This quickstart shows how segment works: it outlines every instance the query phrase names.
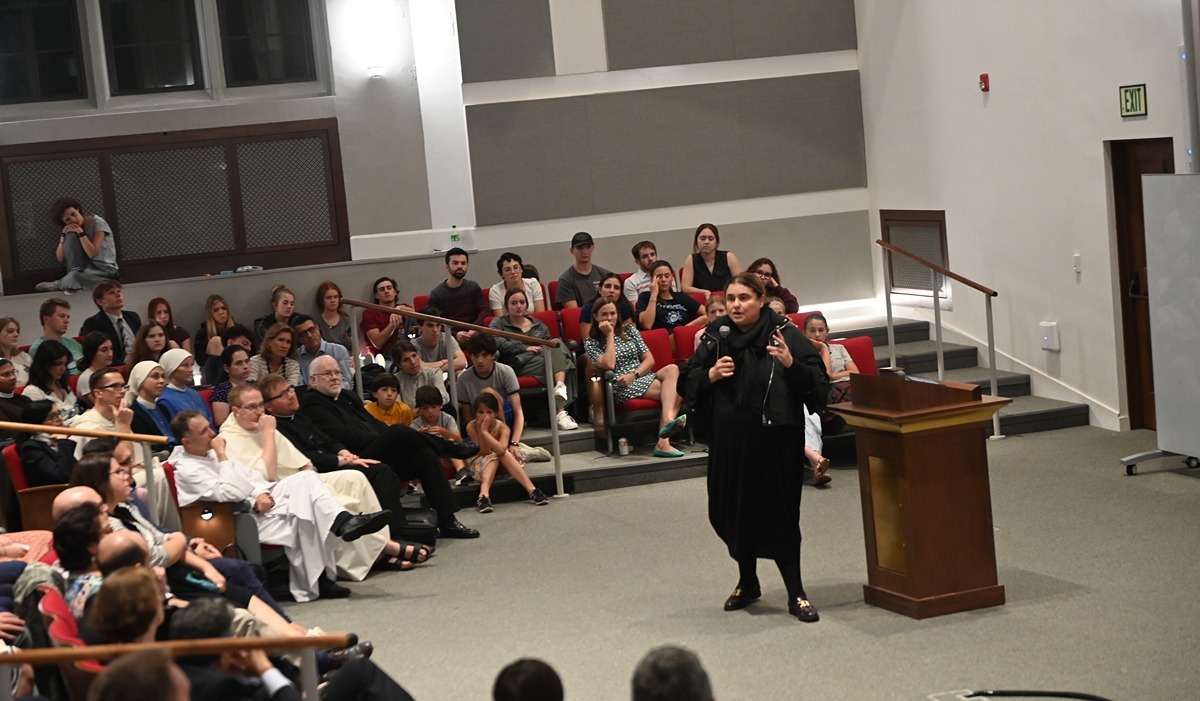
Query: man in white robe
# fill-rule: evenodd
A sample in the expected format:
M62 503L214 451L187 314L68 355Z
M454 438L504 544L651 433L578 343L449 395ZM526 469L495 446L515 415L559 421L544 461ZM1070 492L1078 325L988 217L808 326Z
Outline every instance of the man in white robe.
M261 542L283 546L289 562L289 589L297 602L306 602L320 597L337 598L347 596L350 592L332 581L336 573L335 540L352 541L385 528L392 513L386 511L357 515L349 514L312 471L303 471L277 482L270 482L263 475L228 457L224 439L215 434L206 417L193 410L184 410L172 419L171 428L181 444L171 455L170 462L174 465L179 504L185 506L200 501L244 502L256 517Z

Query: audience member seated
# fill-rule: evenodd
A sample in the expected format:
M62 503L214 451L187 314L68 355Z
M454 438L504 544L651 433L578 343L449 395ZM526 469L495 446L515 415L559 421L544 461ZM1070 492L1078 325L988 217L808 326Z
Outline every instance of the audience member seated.
M436 387L425 386L416 389L416 417L409 423L410 427L421 432L430 434L454 443L461 442L463 439L455 418L442 410L446 400ZM448 474L455 474L456 484L463 484L470 473L465 470L465 463L462 459L444 457L439 460L449 469Z
M136 334L133 349L124 364L131 366L147 361L157 362L162 358L162 354L171 348L168 344L167 332L165 327L156 321L146 321Z
M58 565L64 572L65 588L63 595L75 619L82 618L88 598L101 586L103 579L96 557L101 537L107 532L111 532L105 507L99 494L86 487L79 487L62 492L55 500L53 512L55 521L53 536L54 549L58 557Z
M407 426L386 426L368 413L359 398L350 392L342 392L335 361L325 356L314 361L310 384L301 404L301 413L326 435L362 457L386 463L401 480L420 479L427 498L438 515L440 536L455 538L476 538L480 533L461 524L455 516L458 507L447 481L440 470L438 456L466 458L478 452L478 447L470 444L453 444L415 431Z
M116 570L104 577L103 586L93 595L87 619L89 628L100 636L96 642L115 643L150 643L155 641L165 620L166 593L165 582L155 575L154 571L148 567L130 566Z
M467 461L467 469L481 485L476 509L481 513L491 513L494 508L490 498L490 489L499 467L503 467L527 493L532 504L540 506L550 503L542 491L536 487L523 468L519 455L509 451L511 430L504 422L500 412L501 400L495 391L489 388L478 393L472 404L474 418L467 425L468 434L471 440L480 446L480 453Z
M221 339L221 332L237 323L225 300L221 295L213 294L208 297L205 303L205 320L196 332L193 342L193 352L197 362L204 366L210 356L219 356L226 344ZM212 381L208 377L205 381Z
M76 462L75 453L76 442L71 438L48 433L27 434L20 444L19 453L26 480L30 487L63 484L67 483ZM60 412L49 400L38 400L30 404L24 411L19 420L23 423L59 427L63 425Z
M191 410L179 413L172 421L172 429L181 444L171 455L170 461L175 466L179 503L184 506L200 501L243 502L256 514L260 542L283 546L289 562L289 590L298 603L321 598L344 598L350 591L332 581L336 571L336 561L333 550L334 540L352 541L386 527L391 514L387 512L353 515L346 511L312 471L302 471L288 479L272 483L253 470L227 457L224 439L215 435L206 417Z
M248 350L238 345L231 345L224 350L221 356L221 362L224 372L228 379L218 384L214 388L209 401L214 417L214 425L219 427L224 424L230 413L229 395L233 387L253 384L250 374L250 354Z
M457 321L485 326L492 315L488 303L488 299L476 281L466 278L469 265L469 256L465 250L455 247L445 253L445 268L450 275L432 290L429 297L429 304L441 308L443 317ZM460 344L465 342L477 332L470 330L457 330L454 335Z
M651 650L640 660L632 675L632 701L714 701L714 696L708 675L698 657L688 649L675 646L663 646Z
M119 274L116 251L111 228L103 218L95 214L83 215L81 203L69 197L60 197L52 205L50 215L53 226L60 229L55 256L56 260L65 266L66 274L59 280L39 283L34 287L37 292L47 292L59 290L70 292L89 288L101 281L117 278Z
M621 292L622 286L620 275L616 273L608 273L602 278L597 295L587 300L581 309L579 318L580 324L580 336L585 339L589 336L592 320L592 310L599 299L606 299L617 303L621 320L636 323L637 315L633 304L626 300Z
M560 677L550 665L540 659L524 658L515 661L503 668L497 676L492 689L492 701L563 701L564 691Z
M349 317L342 304L343 293L339 286L333 281L327 280L319 283L315 294L317 314L315 320L320 330L321 337L326 341L340 345L350 351L353 347L352 337L355 331L351 328Z
M113 362L119 365L125 363L133 349L135 336L141 326L141 318L134 312L123 310L125 301L121 284L114 280L103 280L92 291L92 299L100 311L83 321L79 335L85 336L92 331L101 331L113 341L114 358Z
M595 366L602 371L611 371L614 375L613 384L614 402L618 404L639 397L660 401L661 405L658 439L653 455L657 457L681 457L685 454L670 444L670 437L686 426L686 414L678 414L682 401L677 391L678 367L672 364L666 365L657 373L653 371L655 359L632 323L620 322L616 302L605 300L598 303L593 311L594 323L585 344L587 355Z
M392 469L376 460L359 457L323 432L304 415L299 414L300 405L296 390L281 375L268 375L256 384L262 394L265 412L277 419L277 430L308 458L320 474L345 469L358 471L368 479L377 498L384 508L393 512L392 535L398 538L404 523L400 500L400 480Z
M423 366L444 372L449 372L449 358L453 357L453 372L459 372L467 366L466 356L452 335L448 342L441 323L425 320L420 323L418 336L414 339L413 343L418 352ZM431 316L442 316L442 310L433 306L427 306L419 312Z
M590 234L586 232L578 232L572 237L570 249L574 262L558 279L554 302L563 308L580 307L587 301L596 296L600 282L609 271L592 263L595 244Z
M765 306L781 316L786 316L786 308L783 300L778 297L768 295L764 297Z
M253 332L243 325L237 324L222 331L220 337L223 347L221 353L209 357L202 371L202 381L206 384L219 384L229 379L228 372L224 367L222 361L224 350L233 347L240 347L247 351L247 358L254 357L255 351ZM247 373L249 367L247 362Z
M694 236L692 252L685 260L682 271L681 291L687 294L698 293L702 294L707 298L712 292L723 292L726 286L733 276L743 271L735 255L731 252L717 249L721 240L716 226L707 222L697 228Z
M706 300L705 309L704 325L706 327L718 318L728 315L724 295L712 295ZM693 343L693 351L698 347L706 331L701 331L695 335Z
M232 419L221 427L220 436L226 440L226 451L234 460L256 471L272 483L288 479L300 472L315 469L311 461L283 435L277 432L275 416L265 415L261 392L255 386L238 386L230 397L234 409ZM356 541L338 543L336 549L338 578L361 582L375 565L395 569L411 569L412 564L402 564L411 557L416 560L418 549L406 554L401 544L391 540L382 532L364 536ZM357 514L379 512L382 507L368 480L362 473L354 470L336 470L317 474L320 480L348 512Z
M91 332L84 337L83 344L82 356L75 364L75 371L78 375L75 393L81 404L90 405L90 379L95 371L112 365L113 345L111 340L103 334L98 332Z
M352 389L353 383L349 352L345 346L324 340L320 333L320 329L315 320L305 314L294 314L290 323L298 340L298 362L300 370L300 384L308 384L309 367L314 357L329 356L335 358L342 373L343 389Z
M495 336L494 341L499 353L501 363L510 367L519 376L531 377L545 383L546 358L549 354L554 371L554 383L553 390L557 410L556 421L559 428L565 430L574 430L579 426L568 413L566 408L577 396L575 354L562 343L552 347L525 344L516 340ZM493 329L550 340L552 336L549 330L541 320L527 315L527 300L525 292L519 288L507 292L505 297L506 315L494 318L490 325Z
M25 386L28 381L28 372L32 359L29 353L20 349L20 324L14 317L0 317L0 357L9 359L13 364L17 377L17 386Z
M399 400L399 382L395 376L387 373L381 373L370 388L375 401L365 403L365 408L374 418L387 425L410 425L413 420L413 409L411 405Z
M636 306L639 328L646 330L662 328L671 333L677 326L702 324L706 318L701 312L701 305L690 295L674 291L674 271L670 263L660 259L652 267L653 283L648 290L640 294Z
M536 278L528 278L524 277L525 268L521 258L518 254L511 252L504 252L497 261L497 272L501 277L501 281L490 287L488 297L490 307L494 316L500 316L504 314L504 301L506 292L513 289L523 289L531 303L533 311L545 311L547 307L540 282Z
M623 283L623 296L631 304L636 304L639 295L650 289L652 277L651 270L653 266L658 260L656 245L652 241L645 240L634 245L632 249L633 259L637 269ZM671 288L674 292L679 290L677 281L673 279Z
M16 372L13 364L8 358L0 358L0 419L11 422L20 422L23 413L31 403L30 399L22 395L15 394L16 386ZM0 441L15 440L18 436L17 432L6 429L0 429Z
M28 353L34 354L41 343L47 340L54 340L63 344L71 352L72 362L72 374L78 373L75 364L82 356L82 349L79 342L72 337L67 335L71 317L70 304L65 299L57 298L51 298L42 303L39 310L39 315L42 326L42 335L32 343Z
M41 344L34 354L30 372L29 382L22 393L30 400L48 399L53 402L58 409L65 424L70 425L79 412L77 396L70 390L68 366L72 357L67 348L59 342L48 340Z
M191 701L191 683L180 667L173 662L169 653L164 650L144 650L122 656L107 664L104 670L90 685L88 701L145 701L152 699L163 701ZM217 698L229 698L226 694Z
M181 349L171 349L164 353L159 362L167 376L168 383L159 399L159 405L172 417L184 410L190 409L198 411L211 421L212 417L211 409L203 397L191 386L194 380L194 360L190 353Z
M269 330L277 324L289 324L295 308L295 295L283 284L272 286L271 295L271 312L254 320L253 328L255 341L260 342L264 340Z
M405 336L405 318L398 314L391 314L372 309L364 309L360 323L360 328L366 340L366 351L371 354L387 354L397 342ZM381 306L413 312L412 306L398 302L399 288L395 280L389 277L380 277L373 285L375 303Z
M443 372L432 367L427 367L422 364L417 348L412 342L404 341L394 347L391 354L392 362L396 369L395 374L399 384L399 400L411 407L415 407L416 393L420 387L427 386L436 388L443 397L443 403L449 403L449 396L446 390ZM451 408L451 412L456 414L455 409Z
M300 701L301 694L282 673L276 668L263 650L247 650L206 656L180 657L179 663L192 684L191 698L196 701ZM346 661L322 686L320 696L323 701L413 701L408 693L367 658L357 657ZM233 625L233 613L227 603L215 599L196 603L173 615L169 627L172 640L185 640L230 637Z
M827 320L822 314L814 313L807 316L804 322L804 332L822 355L831 384L828 404L851 401L850 375L859 373L859 370L844 345L828 342L830 330Z
M134 411L123 402L128 389L125 380L118 369L111 367L99 370L93 376L92 398L93 408L80 415L74 427L131 434ZM174 530L181 526L178 512L173 505L169 486L159 468L153 467L155 473L153 482L156 508L153 516L156 521ZM138 485L145 485L145 475L141 457L143 453L139 450L134 455L134 471ZM86 446L93 438L80 436L76 438L76 459L82 458ZM180 350L173 350L168 353L187 353Z
M258 354L250 358L250 378L252 382L269 374L275 373L283 375L294 385L300 385L301 372L299 363L295 358L296 353L295 330L283 323L277 323L268 329L262 339Z
M175 441L170 429L170 417L164 408L159 405L159 400L167 384L165 372L158 363L151 361L144 361L134 366L130 372L127 391L123 402L133 410L132 430L137 433L147 435L159 435L169 439L169 447L174 445Z
M512 368L497 361L498 354L495 337L484 335L472 340L467 349L470 355L471 365L456 377L460 417L464 423L472 419L471 405L480 392L489 388L495 391L501 402L503 420L511 428L510 451L520 460L519 444L524 432L525 422L517 377Z
M181 348L195 355L191 338L186 331L175 323L171 306L165 298L157 297L149 302L147 320L156 322L163 326L166 332L167 341L170 348Z
M782 301L785 311L779 314L791 314L799 311L799 304L795 295L781 285L780 277L776 266L772 260L764 257L755 260L750 266L748 270L757 275L763 283L768 297L776 297Z

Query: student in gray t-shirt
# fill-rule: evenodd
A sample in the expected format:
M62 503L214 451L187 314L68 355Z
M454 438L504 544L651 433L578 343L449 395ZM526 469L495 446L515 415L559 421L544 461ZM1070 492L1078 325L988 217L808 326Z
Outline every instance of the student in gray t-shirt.
M573 236L570 249L575 261L558 279L554 302L564 308L581 307L596 296L600 283L610 272L599 266L593 265L591 261L594 250L594 241L588 232L578 232Z
M437 387L423 386L417 389L413 406L417 415L409 426L415 430L433 435L452 442L459 442L463 439L455 419L443 410L443 398ZM448 478L453 473L455 484L462 484L471 480L471 472L466 467L465 461L455 458L439 458Z
M474 417L470 405L482 391L492 390L503 404L505 422L511 427L510 450L520 459L517 447L523 434L524 419L519 392L519 385L516 374L509 366L496 362L497 350L494 337L484 334L477 334L468 341L467 350L471 357L471 365L457 377L460 419L464 425Z
M448 366L447 358L454 357L454 372L461 372L467 365L465 356L457 343L453 338L449 338L449 346L443 332L443 325L439 323L430 321L423 321L419 328L419 334L413 343L417 350L423 366L447 372ZM432 307L427 307L421 310L424 313L440 317L440 311Z

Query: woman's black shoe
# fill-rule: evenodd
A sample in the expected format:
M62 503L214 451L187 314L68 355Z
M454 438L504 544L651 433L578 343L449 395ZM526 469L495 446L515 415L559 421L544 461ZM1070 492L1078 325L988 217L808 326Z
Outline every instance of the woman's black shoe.
M746 589L739 586L733 592L727 599L724 604L724 611L733 611L743 609L751 603L761 597L761 590L758 586L751 589Z
M789 599L788 606L789 613L803 622L815 622L819 620L819 616L817 611L813 605L806 599L802 598Z

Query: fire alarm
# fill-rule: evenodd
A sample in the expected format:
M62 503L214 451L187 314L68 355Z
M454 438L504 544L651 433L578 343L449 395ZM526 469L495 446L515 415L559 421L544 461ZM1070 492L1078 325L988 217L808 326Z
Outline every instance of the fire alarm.
M979 87L980 91L985 93L990 92L990 79L988 73L981 73L979 76Z

